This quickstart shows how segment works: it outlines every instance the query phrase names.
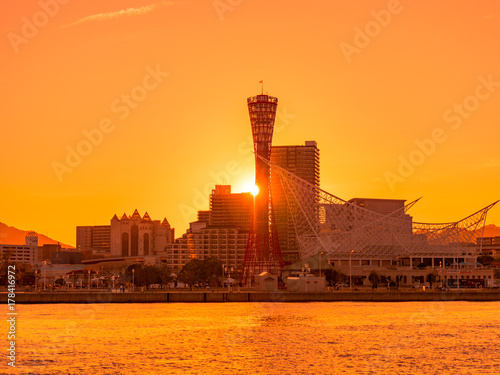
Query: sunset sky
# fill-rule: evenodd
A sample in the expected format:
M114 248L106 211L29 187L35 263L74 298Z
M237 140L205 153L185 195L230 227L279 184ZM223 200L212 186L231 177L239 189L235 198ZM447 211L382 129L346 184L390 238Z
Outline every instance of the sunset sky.
M344 200L356 197L422 199L410 212L417 221L439 222L459 220L500 198L500 3L492 1L344 1L194 0L190 1L88 0L2 1L0 56L1 60L0 221L18 228L36 231L66 243L76 244L76 225L108 225L112 215L147 211L153 219L167 218L180 237L200 209L208 209L208 193L215 183L231 183L234 192L249 191L254 169L246 98L260 92L259 80L264 80L264 90L279 99L274 145L304 144L304 140L317 140L321 158L321 187ZM500 224L500 205L490 212L487 223Z

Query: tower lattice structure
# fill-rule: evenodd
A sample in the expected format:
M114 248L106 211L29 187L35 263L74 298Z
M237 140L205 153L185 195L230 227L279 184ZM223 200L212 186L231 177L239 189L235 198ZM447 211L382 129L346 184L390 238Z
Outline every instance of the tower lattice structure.
M261 94L247 99L253 138L255 158L255 183L258 188L258 194L254 196L254 207L252 223L248 239L241 281L248 282L255 276L263 272L267 272L278 275L282 272L283 264L281 253L272 206L270 183L270 167L268 163L271 156L271 146L278 101L276 97Z

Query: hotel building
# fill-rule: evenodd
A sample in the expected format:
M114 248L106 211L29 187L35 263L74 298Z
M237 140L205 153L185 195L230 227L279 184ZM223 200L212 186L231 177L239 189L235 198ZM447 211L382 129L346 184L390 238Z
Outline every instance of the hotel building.
M174 238L174 231L165 217L163 221L157 220L152 220L147 212L142 217L136 209L130 217L124 213L120 219L115 214L111 220L111 233L110 254L112 258L121 257L136 257L141 256L156 255L163 252L168 243L172 243Z
M306 141L305 145L289 146L272 146L271 153L271 162L303 179L318 188L320 184L320 156L316 141ZM283 262L286 265L296 262L300 259L295 229L291 212L295 209L293 199L287 199L279 177L275 171L271 171L271 188L274 213Z
M198 221L190 223L190 227L182 237L176 239L174 243L167 244L165 252L160 258L168 264L174 271L178 271L188 262L192 259L205 259L209 257L216 257L225 265L234 270L240 270L243 264L250 225L252 217L253 197L250 193L231 193L231 185L217 185L210 196L210 211L198 211Z

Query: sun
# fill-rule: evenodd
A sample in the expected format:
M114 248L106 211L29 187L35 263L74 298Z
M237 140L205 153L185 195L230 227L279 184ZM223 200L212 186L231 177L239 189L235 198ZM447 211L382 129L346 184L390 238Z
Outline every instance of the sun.
M248 193L248 192L255 196L259 193L259 189L256 185L255 182L255 178L252 174L248 174L242 179L238 181L235 181L234 187L234 191L237 192Z
M258 195L259 191L259 190L258 186L254 185L249 187L249 192L254 196Z

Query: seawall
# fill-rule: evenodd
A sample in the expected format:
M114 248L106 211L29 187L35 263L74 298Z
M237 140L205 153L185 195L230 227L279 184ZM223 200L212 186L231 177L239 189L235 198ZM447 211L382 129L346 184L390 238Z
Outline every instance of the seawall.
M399 302L422 301L500 301L500 290L469 291L420 291L404 292L398 291L376 292L362 292L339 291L324 293L299 293L282 291L272 292L243 291L239 292L210 291L206 292L191 291L175 292L132 292L126 293L94 292L49 292L31 293L27 292L17 293L14 299L16 304L98 303L192 303L217 302L221 303L228 302L323 302L346 301L369 302ZM0 296L0 303L8 304L8 296L3 292Z

